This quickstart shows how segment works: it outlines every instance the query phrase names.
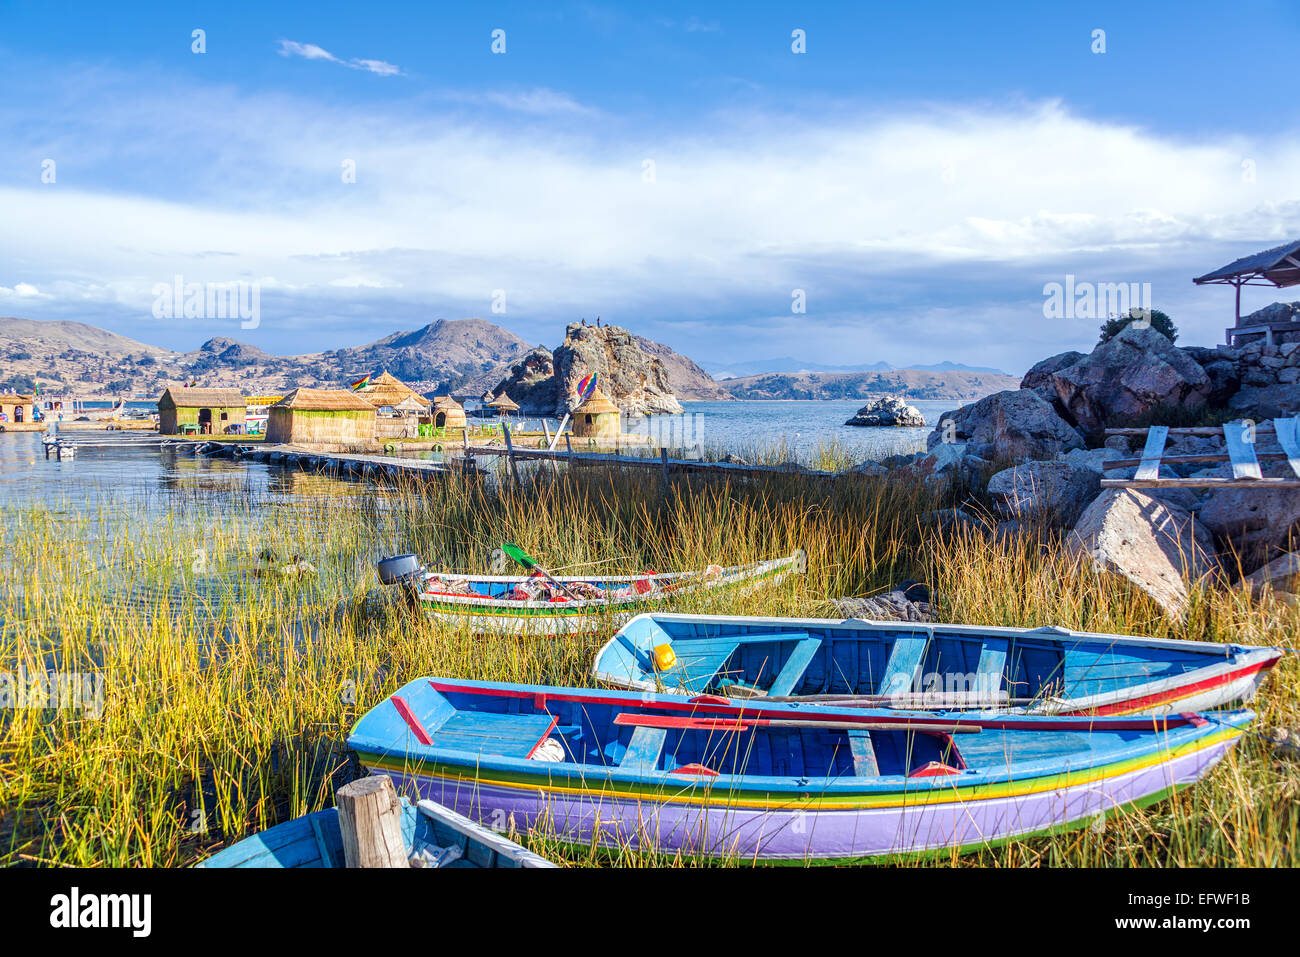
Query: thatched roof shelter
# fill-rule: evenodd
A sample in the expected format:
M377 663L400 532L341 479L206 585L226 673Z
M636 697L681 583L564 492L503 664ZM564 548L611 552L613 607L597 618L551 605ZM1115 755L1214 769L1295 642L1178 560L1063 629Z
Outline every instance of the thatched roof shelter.
M368 444L374 440L376 407L364 398L349 390L323 390L300 388L290 393L268 410L266 441L273 443L352 445Z
M196 433L211 434L226 434L243 432L246 426L246 401L239 390L216 388L189 388L176 386L166 389L158 401L159 419L159 433L164 434Z
M577 437L583 437L595 439L617 437L621 432L621 415L619 409L597 386L588 398L573 411L573 434Z
M457 428L466 426L466 414L462 405L449 395L436 397L433 399L432 424L439 428Z
M183 408L204 408L241 407L245 405L245 400L241 392L235 389L170 387L160 396L158 407Z
M377 408L389 407L402 412L427 412L432 404L429 399L415 391L385 370L381 375L372 379L369 384L356 391L356 394L363 397Z
M503 391L500 395L488 402L486 404L501 413L518 411L520 407Z

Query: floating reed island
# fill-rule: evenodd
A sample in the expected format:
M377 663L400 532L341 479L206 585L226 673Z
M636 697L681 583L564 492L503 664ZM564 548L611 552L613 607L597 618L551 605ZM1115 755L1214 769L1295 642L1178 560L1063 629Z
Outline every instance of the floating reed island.
M526 472L519 481L482 482L453 473L414 483L395 476L379 485L311 475L311 485L261 491L246 481L168 494L156 509L127 508L124 488L74 508L54 497L6 510L1 521L0 690L0 865L179 866L194 864L256 832L335 805L337 791L363 772L347 737L362 716L419 676L592 688L591 664L616 624L597 620L591 633L550 641L492 634L418 614L375 580L374 564L380 556L413 551L435 566L483 574L500 542L513 541L557 575L573 568L613 575L743 564L804 548L807 570L765 590L691 592L673 610L685 613L794 617L834 615L831 599L879 594L905 578L928 582L936 620L1027 629L1053 624L1077 630L1297 649L1300 621L1295 611L1237 590L1191 585L1187 614L1176 619L1119 576L1098 574L1050 530L1027 523L1017 534L992 537L933 517L947 507L980 508L967 489L865 474L826 479L794 471L761 473L739 481L725 474L661 474L653 470L560 467ZM1279 737L1300 745L1300 669L1287 653L1251 703L1260 719L1203 782L1148 807L1109 814L1085 829L933 854L926 862L964 866L1295 866L1300 863L1300 762ZM751 858L636 842L610 847L574 846L544 818L505 835L559 865L749 865Z

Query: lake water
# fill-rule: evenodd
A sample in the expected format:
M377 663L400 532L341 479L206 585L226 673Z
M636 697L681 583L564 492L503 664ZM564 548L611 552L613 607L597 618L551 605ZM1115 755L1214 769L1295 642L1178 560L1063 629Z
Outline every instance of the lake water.
M166 509L166 500L235 497L273 503L346 495L356 484L292 468L179 453L124 433L92 431L64 433L80 445L77 458L63 461L45 458L40 433L9 433L0 435L0 503L11 505L27 501L46 501L76 511L103 501L105 492L124 496L144 510ZM711 454L729 450L743 456L782 445L790 457L810 459L825 443L834 442L864 460L918 448L941 415L961 403L953 401L913 402L929 424L926 429L848 427L843 424L864 404L861 400L684 402L684 416L654 416L630 424L631 431L653 430L674 448L700 443ZM541 418L519 420L524 428L540 428Z

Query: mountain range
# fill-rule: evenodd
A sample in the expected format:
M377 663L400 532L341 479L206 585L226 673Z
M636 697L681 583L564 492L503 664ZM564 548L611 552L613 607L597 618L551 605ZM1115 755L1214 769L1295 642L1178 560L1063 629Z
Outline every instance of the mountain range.
M416 330L398 332L366 344L301 355L276 356L254 345L223 336L213 337L194 350L179 352L157 347L79 322L37 320L0 317L0 390L30 391L39 380L41 393L71 392L80 395L159 395L167 386L195 381L206 387L236 387L248 394L280 394L299 386L337 389L357 378L386 369L421 392L477 397L501 384L514 364L539 348L484 318L439 319ZM913 398L971 398L1007 387L1010 379L995 372L945 362L918 370L894 370L882 362L846 371L808 370L792 359L760 363L764 372L718 381L692 360L661 343L634 334L635 345L661 365L667 386L678 399L785 398L865 398L887 393ZM785 372L767 367L784 363L802 367ZM743 370L748 362L731 366Z
M769 359L736 361L723 364L710 363L707 367L714 380L722 381L764 374L781 373L793 374L810 373L837 373L891 371L901 368L884 361L860 364L830 365L787 357ZM973 366L947 361L933 364L906 366L908 370L939 372L957 371L1007 375L1003 370L989 367Z

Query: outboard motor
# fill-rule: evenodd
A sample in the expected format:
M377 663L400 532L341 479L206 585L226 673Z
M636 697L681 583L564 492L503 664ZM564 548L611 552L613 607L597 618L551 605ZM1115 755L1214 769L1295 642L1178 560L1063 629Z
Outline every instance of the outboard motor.
M419 562L413 553L384 558L379 561L377 566L379 579L381 584L388 585L403 583L413 583L421 567Z

